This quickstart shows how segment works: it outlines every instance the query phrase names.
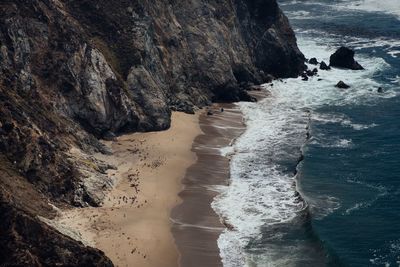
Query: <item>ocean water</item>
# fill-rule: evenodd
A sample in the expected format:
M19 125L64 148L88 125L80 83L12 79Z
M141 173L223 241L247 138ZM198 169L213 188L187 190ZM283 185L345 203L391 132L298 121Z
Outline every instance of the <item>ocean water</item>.
M306 82L299 79L287 79L263 85L272 95L258 103L240 103L247 125L247 131L229 148L221 151L231 156L231 182L229 186L219 187L220 194L212 204L217 213L234 226L234 230L224 230L218 241L224 266L230 267L241 266L400 266L400 11L400 2L396 0L330 1L302 0L290 1L280 0L281 6L290 20L297 35L298 45L307 58L315 57L329 63L329 57L341 44L356 49L356 58L366 70L358 71L334 69L330 71L319 71L319 75ZM340 79L352 86L347 91L333 87ZM378 86L384 88L384 93L377 93Z

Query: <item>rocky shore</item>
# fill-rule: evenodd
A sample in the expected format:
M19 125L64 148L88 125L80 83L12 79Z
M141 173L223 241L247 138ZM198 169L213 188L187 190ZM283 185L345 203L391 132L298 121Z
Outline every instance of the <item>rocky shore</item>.
M171 111L191 113L216 101L228 102L242 100L249 101L254 100L245 90L253 85L262 83L272 78L296 76L304 70L304 57L298 49L293 31L275 0L257 1L237 0L233 1L139 1L41 0L5 0L0 3L0 217L0 265L35 266L85 266L88 261L97 266L112 266L111 262L103 253L65 235L45 223L55 217L58 209L67 209L73 207L100 207L106 204L108 192L119 182L108 173L117 167L97 154L110 155L111 151L99 139L113 140L118 136L126 133L165 130L171 126Z

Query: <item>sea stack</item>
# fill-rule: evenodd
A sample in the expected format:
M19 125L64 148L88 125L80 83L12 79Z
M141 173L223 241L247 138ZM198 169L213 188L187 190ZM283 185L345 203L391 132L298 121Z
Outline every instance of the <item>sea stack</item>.
M361 70L365 69L354 59L355 52L351 49L346 47L340 47L335 53L330 56L330 66L333 67L343 68L347 69L356 70Z

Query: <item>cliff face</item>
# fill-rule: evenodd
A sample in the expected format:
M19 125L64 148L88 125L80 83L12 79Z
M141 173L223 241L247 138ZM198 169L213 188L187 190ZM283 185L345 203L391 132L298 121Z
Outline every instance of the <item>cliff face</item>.
M98 192L112 184L105 174L108 165L96 161L90 154L94 152L106 152L97 138L125 132L159 130L169 128L171 110L190 112L213 101L251 100L245 90L250 84L266 82L271 77L297 76L304 68L304 58L297 47L295 37L286 18L280 10L275 0L166 0L160 1L126 0L2 0L0 7L0 166L16 172L20 180L25 181L20 189L11 187L1 172L0 190L12 196L18 191L30 190L58 205L100 205L104 195ZM17 215L23 217L26 223L38 225L43 240L51 239L60 242L73 242L52 231L29 214L36 214L23 205L15 211L15 201L3 201L1 209L7 210L7 225L1 224L1 230L8 229ZM11 243L0 242L1 246L12 247ZM35 254L31 257L44 258L43 254ZM39 247L45 243L36 242L33 246ZM73 154L72 146L81 152ZM22 248L22 244L13 242L15 246ZM46 203L36 209L42 211ZM21 203L28 200L22 196Z

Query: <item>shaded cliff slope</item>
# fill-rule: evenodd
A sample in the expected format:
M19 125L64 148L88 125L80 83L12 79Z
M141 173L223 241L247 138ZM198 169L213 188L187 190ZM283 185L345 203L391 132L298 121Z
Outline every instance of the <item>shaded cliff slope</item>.
M55 266L57 258L62 260L61 264L75 266L90 261L106 267L111 264L101 252L87 247L58 233L38 219L37 215L52 219L55 213L48 203L63 206L101 205L105 190L113 184L105 172L110 166L95 159L91 154L95 152L108 153L97 139L126 132L160 130L169 128L171 110L191 112L214 101L251 100L245 89L250 85L264 82L272 77L296 77L304 68L304 58L297 47L295 37L286 18L274 0L164 0L160 1L118 0L1 0L0 5L0 210L0 249L4 252L0 259L0 264L13 263L35 266ZM38 200L29 204L31 196ZM21 254L29 246L28 252Z

